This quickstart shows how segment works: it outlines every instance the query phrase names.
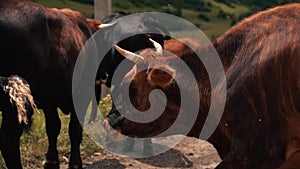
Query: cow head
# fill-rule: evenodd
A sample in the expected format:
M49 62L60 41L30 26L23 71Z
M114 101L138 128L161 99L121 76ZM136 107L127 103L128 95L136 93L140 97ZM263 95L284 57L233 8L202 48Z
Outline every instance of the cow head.
M124 58L120 52L114 49L111 49L105 56L102 61L99 67L99 69L97 73L97 79L101 79L101 80L105 79L105 82L106 86L111 87L112 79L114 73L119 64L124 60ZM149 43L148 39L150 38L148 37L152 38L158 42L159 44L164 45L164 39L163 35L155 34L139 34L132 36L125 39L119 42L118 45L119 46L130 51L136 52L137 51L153 47L152 43ZM134 64L127 62L128 67L126 70L126 72L130 70ZM104 40L111 41L112 41L112 39L106 39ZM103 25L105 24L100 24Z
M111 111L104 122L106 129L110 129L110 126L124 134L129 136L148 137L159 134L168 129L175 121L178 115L180 107L175 103L167 98L171 97L179 93L176 83L174 79L176 75L176 71L169 63L170 60L177 58L177 56L173 56L163 57L162 48L159 44L151 40L156 49L155 51L151 49L147 49L138 54L127 51L115 45L116 50L129 60L135 63L134 67L127 73L122 82L120 95L114 101L122 112L129 115L133 111L127 105L131 104L137 110L143 112L152 109L147 116L151 116L152 112L161 111L159 107L155 107L161 104L162 100L161 95L154 94L154 99L152 94L150 93L156 89L160 89L166 94L167 100L167 105L159 117L153 121L145 123L136 122L125 118L114 108ZM128 92L129 100L124 98L124 92ZM180 96L176 96L180 98Z
M108 16L101 21L103 23L99 26L101 27L112 24L112 27L108 29L103 29L103 38L104 44L116 44L122 48L134 52L139 51L144 49L154 47L148 40L150 38L154 39L157 42L162 45L164 45L164 40L169 39L169 31L154 18L136 15L131 15L133 16L122 18L128 14L121 12L119 12ZM97 73L96 80L100 80L105 83L106 87L111 87L112 78L116 69L122 61L123 63L124 57L118 52L113 48L109 50L102 60ZM132 36L125 38L118 42L116 38L127 34L134 34ZM124 72L128 72L132 67L134 65L128 62L125 64L128 65ZM137 32L150 32L148 33L143 33L135 34ZM117 36L115 34L120 32L124 32ZM149 33L154 31L158 33ZM133 28L131 25L135 25ZM132 28L128 29L128 27L132 27ZM117 83L113 85L119 85Z

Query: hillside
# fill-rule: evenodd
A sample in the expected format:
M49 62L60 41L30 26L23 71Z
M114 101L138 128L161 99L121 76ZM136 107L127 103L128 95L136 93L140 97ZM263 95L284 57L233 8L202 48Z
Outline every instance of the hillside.
M200 28L209 38L213 38L219 36L229 28L235 21L238 17L248 12L250 10L246 7L238 4L232 4L229 6L221 2L217 2L213 0L184 0L184 2L180 0L176 0L179 4L174 3L174 1L168 0L161 1L159 0L112 0L113 12L122 11L127 13L148 12L161 12L173 14L178 15L186 19L194 24ZM87 3L77 2L81 0L30 0L48 7L65 8L69 8L80 11L82 13L87 17L92 18L93 16L93 8L92 1L82 0ZM178 4L180 7L180 13L178 13Z
M113 12L122 11L127 13L150 12L161 12L173 14L184 18L199 27L210 39L214 39L222 34L233 25L240 20L258 11L281 4L292 2L300 2L300 0L162 0L164 1L158 0L112 0L112 6ZM93 0L30 0L32 1L49 7L64 8L70 8L82 12L86 17L93 18Z
M48 7L63 8L70 8L74 10L80 11L81 13L87 17L92 18L93 18L94 14L93 16L94 10L93 5L89 4L81 3L69 0L29 0L31 1Z
M247 7L237 4L233 4L229 6L223 3L218 2L211 0L184 0L185 2L181 1L180 7L176 6L177 4L171 1L145 0L131 0L127 1L117 0L113 0L113 11L124 11L130 13L145 12L154 11L168 13L176 15L182 17L187 20L191 22L200 28L209 38L213 39L223 33L236 21L239 16L243 15L249 11ZM180 8L181 12L178 12L178 8Z

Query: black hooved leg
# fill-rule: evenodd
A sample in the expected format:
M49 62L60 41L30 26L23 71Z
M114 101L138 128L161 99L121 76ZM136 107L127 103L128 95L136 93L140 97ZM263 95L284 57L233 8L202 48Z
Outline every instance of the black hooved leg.
M5 162L8 169L21 169L22 167L21 163L19 145L20 147L20 137L22 133L22 127L19 123L17 119L17 113L14 109L10 111L3 111L2 116L2 121L0 133L0 146L1 152Z
M249 150L249 143L243 139L235 139L237 140L233 141L231 148L229 152L225 157L221 163L215 168L218 169L253 169L249 166L251 166L251 160L249 155L250 153L251 152L247 153L247 150Z
M283 161L285 156L284 149L285 149L283 144L277 144L273 146L266 146L262 139L258 139L258 137L257 137L254 143L250 144L249 140L251 140L250 138L248 139L235 139L232 144L231 148L229 152L225 157L221 163L215 168L217 169L243 169L266 168L277 168Z
M82 127L79 122L78 120L75 112L71 112L71 117L69 125L69 134L71 145L70 159L69 168L72 169L82 169L82 162L80 154L80 144L82 140Z
M93 101L92 104L92 108L91 115L90 115L88 123L90 124L91 123L96 120L97 115L98 105L100 100L101 94L101 85L95 85L95 94L96 98L95 100L96 102Z
M61 126L61 122L57 111L55 107L50 107L52 108L46 108L44 109L44 113L46 121L46 131L48 138L48 150L46 154L46 160L44 163L44 168L47 169L59 169L59 161L57 147L57 139L60 132Z
M154 154L152 143L151 138L147 139L145 139L143 143L143 153L144 155L148 155L149 156Z
M124 139L123 150L125 152L132 152L134 148L135 142L134 138L128 137L128 139L127 137L125 141Z

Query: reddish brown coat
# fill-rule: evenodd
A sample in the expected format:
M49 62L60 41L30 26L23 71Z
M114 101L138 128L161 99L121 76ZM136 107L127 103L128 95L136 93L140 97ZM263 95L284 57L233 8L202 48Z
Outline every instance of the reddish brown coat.
M212 43L219 55L224 66L227 80L227 99L223 116L217 128L208 141L215 146L223 161L218 165L216 169L265 169L278 168L282 169L293 168L300 168L299 158L300 154L300 108L299 104L300 96L300 56L300 4L289 4L258 13L242 21L228 31L221 37ZM163 57L151 50L146 50L141 53L146 62L137 65L125 76L124 85L130 83L130 98L133 105L139 110L146 111L150 106L148 99L149 93L154 89L158 88L164 91L168 100L165 112L155 121L148 123L137 123L127 120L120 127L123 133L128 135L144 137L156 135L164 131L170 127L178 115L180 107L180 92L177 85L172 82L174 76L185 76L182 70L173 68L172 61L175 56ZM209 110L211 91L208 76L203 65L195 55L188 53L181 56L182 60L187 64L195 75L198 83L201 105L196 123L188 135L198 138ZM203 57L208 57L212 48L201 44L196 50L200 51ZM136 74L138 70L151 64L155 67ZM185 92L189 92L194 86L187 86ZM152 106L160 103L158 99ZM185 124L181 124L183 129Z

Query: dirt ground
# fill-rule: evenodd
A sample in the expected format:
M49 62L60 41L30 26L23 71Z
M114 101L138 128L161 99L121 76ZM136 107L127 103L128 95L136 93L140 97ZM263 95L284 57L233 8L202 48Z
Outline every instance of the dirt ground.
M179 168L188 169L213 169L220 161L216 151L211 144L207 143L207 142L192 138L184 138L180 143L170 150L162 154L156 156L144 158L138 158L136 159L125 156L118 155L110 152L106 151L100 153L96 153L92 156L83 160L84 165L86 169L149 169L181 169ZM66 164L62 164L61 168L65 169L67 166Z

